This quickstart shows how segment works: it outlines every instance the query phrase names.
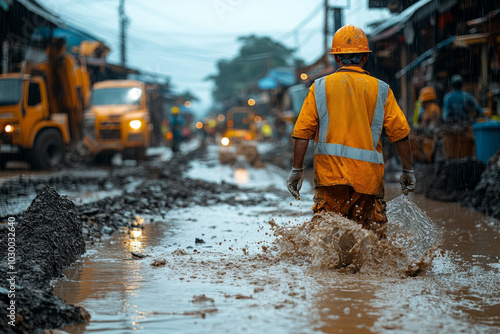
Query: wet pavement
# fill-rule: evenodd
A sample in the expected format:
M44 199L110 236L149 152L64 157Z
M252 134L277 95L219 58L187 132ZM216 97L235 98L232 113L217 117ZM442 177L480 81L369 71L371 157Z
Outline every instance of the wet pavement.
M252 168L239 161L234 167L217 164L216 147L209 147L207 158L191 162L187 176L213 182L233 183L241 187L241 192L218 194L224 200L209 206L174 207L164 216L142 215L128 228L87 248L87 253L67 270L64 278L54 282L54 293L71 304L82 306L92 315L90 323L64 329L71 333L201 333L255 333L259 332L292 333L498 333L500 329L500 222L454 203L436 202L415 194L409 197L443 230L443 242L429 270L414 277L374 271L354 274L340 270L324 269L302 258L281 257L279 246L275 243L274 224L293 228L311 219L312 193L310 184L305 184L300 203L285 193L286 171L274 167ZM387 200L399 195L399 185L387 185Z

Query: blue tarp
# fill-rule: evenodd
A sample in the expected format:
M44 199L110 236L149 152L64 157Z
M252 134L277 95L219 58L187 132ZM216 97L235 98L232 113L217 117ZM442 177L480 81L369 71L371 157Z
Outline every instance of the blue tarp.
M31 37L32 40L35 41L39 39L45 39L50 38L52 32L52 37L64 38L66 41L66 49L71 52L72 48L80 45L82 41L98 41L95 37L69 27L65 28L59 28L40 27L42 28L37 28Z
M276 80L270 77L264 77L258 81L258 87L263 90L272 89L279 87L276 81Z
M258 83L258 87L263 90L272 89L279 87L288 87L294 85L296 81L295 71L290 68L276 68L270 70L264 78L260 79Z

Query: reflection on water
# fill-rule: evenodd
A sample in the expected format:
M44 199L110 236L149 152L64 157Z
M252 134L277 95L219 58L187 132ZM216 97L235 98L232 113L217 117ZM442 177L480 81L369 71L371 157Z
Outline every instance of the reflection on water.
M137 228L133 228L129 230L130 239L128 243L124 243L124 245L128 245L128 248L130 252L140 252L144 247L143 248L142 236L143 232L142 229Z
M94 248L87 251L87 256L65 271L66 279L59 280L54 287L54 293L71 304L81 305L88 309L92 317L90 329L97 327L100 331L115 330L119 333L123 330L137 330L142 328L136 324L144 317L140 313L143 307L134 300L140 295L144 284L148 281L148 277L144 275L144 267L148 265L131 256L131 252L138 253L143 253L147 247L154 245L163 234L164 225L152 224L148 226L149 234L143 230L144 219L137 217L133 225L138 226L125 231L108 240L105 240ZM83 324L76 326L72 326L66 329L69 333L84 333L88 325Z
M144 250L145 246L143 242L144 219L137 215L135 219L132 223L132 228L128 229L129 238L128 242L122 243L127 246L127 247L130 252L139 253Z
M243 185L247 183L248 183L249 179L248 169L238 168L234 170L234 178L237 184L239 185Z

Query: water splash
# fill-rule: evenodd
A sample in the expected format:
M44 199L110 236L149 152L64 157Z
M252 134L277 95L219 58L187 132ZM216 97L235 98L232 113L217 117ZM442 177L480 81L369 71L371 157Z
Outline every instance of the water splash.
M413 203L402 195L387 203L387 215L389 221L385 229L386 238L380 238L378 234L362 228L360 224L342 217L335 213L322 213L314 216L311 220L296 225L278 226L272 221L270 222L276 236L275 247L280 258L301 262L309 262L314 268L327 269L337 269L348 272L360 272L369 274L408 275L413 276L430 265L434 254L441 241L441 233L435 223L421 210Z
M442 231L418 206L407 198L407 196L401 195L387 203L387 216L390 223L387 227L386 233L389 241L395 248L399 248L403 256L400 260L400 265L407 265L407 273L411 275L417 273L421 270L425 269L430 265L438 247L441 243L442 239Z

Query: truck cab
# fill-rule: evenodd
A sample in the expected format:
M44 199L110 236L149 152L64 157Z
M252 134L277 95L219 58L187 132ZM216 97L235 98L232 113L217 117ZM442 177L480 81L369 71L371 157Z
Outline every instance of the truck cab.
M136 80L109 80L95 83L92 89L89 106L84 113L84 131L87 145L92 147L93 154L109 154L120 152L124 158L132 158L138 160L144 159L146 148L150 146L151 128L147 103L146 88L144 83Z
M45 77L19 74L0 75L0 167L5 168L6 163L10 160L25 160L31 163L32 167L36 169L51 169L59 166L64 160L65 148L70 142L70 133L67 114L50 112L46 82Z

